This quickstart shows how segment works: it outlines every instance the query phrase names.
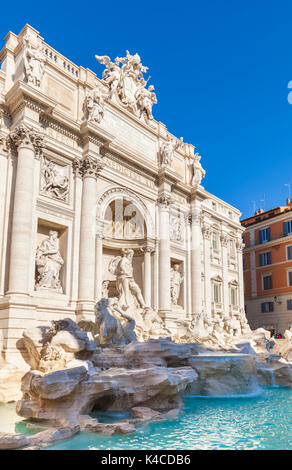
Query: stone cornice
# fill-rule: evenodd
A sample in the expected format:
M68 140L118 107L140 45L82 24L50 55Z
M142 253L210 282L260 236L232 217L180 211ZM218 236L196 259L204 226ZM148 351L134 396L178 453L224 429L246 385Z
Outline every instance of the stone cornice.
M18 112L25 107L32 109L40 113L45 112L50 112L55 107L57 103L53 100L41 92L36 88L29 85L21 81L17 81L14 85L6 94L6 104L12 116Z
M43 113L40 117L40 122L44 127L48 127L55 130L61 134L62 134L77 142L77 143L81 143L81 139L78 126L66 126L62 121L62 123L58 121L52 117L44 114Z
M81 124L80 129L81 134L84 142L89 142L94 144L99 147L105 146L106 145L110 143L114 138L114 136L109 133L96 124L93 124L87 121L86 121Z
M177 183L178 182L182 179L181 176L171 169L169 168L163 167L158 170L158 180L160 185L162 182L166 182L172 185Z
M291 242L292 244L292 235L288 236L287 236L276 239L262 244L258 244L244 248L244 253L248 253L254 251L264 251L270 248L271 247L282 244L283 243Z

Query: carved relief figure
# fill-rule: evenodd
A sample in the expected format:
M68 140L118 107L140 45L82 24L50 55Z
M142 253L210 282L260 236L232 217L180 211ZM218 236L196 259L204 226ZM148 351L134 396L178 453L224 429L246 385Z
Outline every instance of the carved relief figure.
M153 119L152 112L152 105L157 102L155 93L153 93L154 87L150 86L146 90L146 86L149 79L146 82L142 73L147 72L148 68L142 65L139 54L131 55L128 50L126 57L117 57L113 63L109 56L95 56L98 61L107 67L102 76L105 83L109 84L110 92L109 98L112 99L115 95L120 103L131 110L135 114L141 118L144 114L149 120ZM122 67L118 66L122 63Z
M24 66L27 82L39 87L43 76L45 60L44 57L41 40L39 40L38 45L33 47L28 38L24 39L25 44L24 59Z
M160 149L161 163L162 166L165 166L170 167L173 159L175 150L183 145L183 139L181 136L180 141L173 140L168 134L166 142L163 142Z
M63 175L58 169L58 166L52 161L44 158L42 162L41 177L41 192L45 194L60 200L67 201L69 192L69 181L68 177Z
M171 303L176 306L178 303L179 296L180 294L180 290L181 284L183 280L183 276L181 274L179 270L180 268L179 264L175 264L171 270L170 280L171 298Z
M88 116L88 121L90 121L100 123L104 116L104 101L105 95L104 95L99 87L96 87L96 88L92 90L87 92L86 99L86 105Z
M206 172L202 167L201 162L200 164L201 157L197 152L194 156L194 160L192 163L192 177L191 184L194 188L195 187L201 184L201 180L205 177Z
M170 239L173 240L181 240L182 238L182 222L178 216L172 216L170 219Z
M36 290L43 289L50 289L62 293L63 290L59 276L61 267L65 263L59 251L58 244L58 232L50 229L49 237L44 240L38 247L36 251L36 264L38 275L37 274Z
M120 307L124 307L128 308L134 304L134 300L136 299L141 307L144 308L145 304L141 291L138 285L135 281L133 275L133 270L132 261L134 253L134 250L126 248L122 250L122 256L115 257L111 262L108 269L111 273L116 275L117 281L117 289L119 293L119 303Z

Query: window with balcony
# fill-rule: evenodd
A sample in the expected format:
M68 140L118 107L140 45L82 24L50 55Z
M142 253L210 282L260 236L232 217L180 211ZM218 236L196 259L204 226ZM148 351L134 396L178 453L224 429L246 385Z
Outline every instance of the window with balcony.
M288 221L287 221L283 223L283 232L284 236L287 236L292 235L292 220Z
M260 230L259 231L259 242L260 244L265 243L270 241L270 227L267 227L267 228Z
M266 253L261 253L259 256L259 262L260 266L264 266L272 264L271 263L271 252L264 252Z
M262 277L263 285L263 290L267 290L272 289L272 275L266 275ZM291 273L292 275L292 272Z
M265 303L261 303L261 312L264 313L269 312L273 312L274 310L274 303L272 302L263 302Z

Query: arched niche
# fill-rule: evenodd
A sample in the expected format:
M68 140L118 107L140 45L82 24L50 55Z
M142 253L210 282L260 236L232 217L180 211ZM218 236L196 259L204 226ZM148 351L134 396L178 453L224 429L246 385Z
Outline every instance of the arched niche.
M124 240L144 240L148 238L154 238L154 227L152 219L148 209L144 202L133 192L125 188L115 188L108 189L100 198L97 204L97 220L103 224L103 230L104 238Z

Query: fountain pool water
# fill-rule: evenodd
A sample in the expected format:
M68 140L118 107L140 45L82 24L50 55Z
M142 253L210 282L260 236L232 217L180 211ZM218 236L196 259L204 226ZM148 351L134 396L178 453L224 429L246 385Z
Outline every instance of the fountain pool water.
M126 449L172 449L181 450L188 449L213 450L217 449L256 450L285 450L292 449L292 388L267 387L262 389L260 394L253 396L225 398L193 397L186 398L184 412L179 419L169 421L152 423L144 427L139 427L137 434L108 436L97 434L87 433L76 435L73 439L57 443L46 449L52 449L83 450L87 449L92 450L103 449L107 450ZM113 414L94 415L104 421L109 421L113 418Z
M91 433L80 433L72 439L51 445L47 450L92 450L103 449L107 450L130 449L171 449L182 450L186 449L215 450L224 449L247 450L270 450L292 450L292 389L281 387L264 387L259 394L252 396L230 397L220 398L212 397L187 397L184 401L185 405L183 414L177 419L163 422L155 422L139 428L136 434L109 436ZM34 434L36 430L26 429L25 422L18 417L15 412L15 404L0 405L0 432L20 432L26 434ZM92 415L103 421L110 422L129 417L128 413L100 413Z

